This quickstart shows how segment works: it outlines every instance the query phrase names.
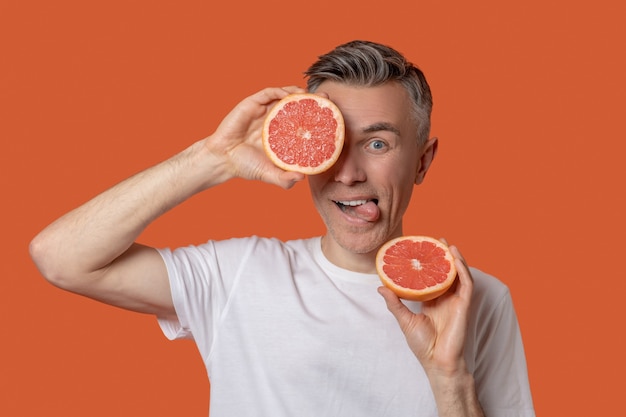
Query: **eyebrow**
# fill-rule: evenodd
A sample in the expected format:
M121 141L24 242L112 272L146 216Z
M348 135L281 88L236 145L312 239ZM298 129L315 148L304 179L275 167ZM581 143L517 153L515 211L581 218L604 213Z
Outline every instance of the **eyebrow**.
M364 133L368 133L382 131L388 131L400 136L400 130L393 125L389 123L385 122L378 122L363 128L362 132Z

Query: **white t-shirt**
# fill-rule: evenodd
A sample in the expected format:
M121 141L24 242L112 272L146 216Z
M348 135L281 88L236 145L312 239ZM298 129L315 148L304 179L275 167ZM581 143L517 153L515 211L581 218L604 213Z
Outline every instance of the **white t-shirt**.
M376 274L357 273L339 268L326 259L321 250L320 238L284 242L274 239L253 237L209 242L199 246L160 251L168 270L177 320L158 319L167 338L194 338L204 361L211 382L210 417L259 416L284 417L365 417L438 416L433 395L423 370L377 290L381 284ZM465 353L470 371L474 374L479 399L487 416L509 417L534 416L523 347L518 324L508 289L500 281L472 268L475 288ZM404 302L414 311L419 311L422 305L417 302Z

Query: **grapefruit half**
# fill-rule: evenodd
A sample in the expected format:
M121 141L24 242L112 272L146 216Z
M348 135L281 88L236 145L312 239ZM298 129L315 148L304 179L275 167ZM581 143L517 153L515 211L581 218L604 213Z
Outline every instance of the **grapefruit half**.
M265 152L275 165L287 171L301 172L307 175L313 175L321 173L328 169L337 161L343 147L345 132L345 127L343 117L337 106L330 100L311 93L300 93L290 95L282 99L271 109L264 122L262 137Z
M455 280L457 273L454 263L454 259L447 246L439 240L424 236L403 236L391 240L383 245L376 254L376 269L383 284L401 298L414 301L426 301L431 300L445 293Z

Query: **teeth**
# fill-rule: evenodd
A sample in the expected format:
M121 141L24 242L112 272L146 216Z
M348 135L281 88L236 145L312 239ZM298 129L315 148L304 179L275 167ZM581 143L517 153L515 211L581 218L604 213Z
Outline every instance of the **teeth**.
M337 203L338 203L345 206L358 206L367 203L367 200L354 200L350 201L337 201Z

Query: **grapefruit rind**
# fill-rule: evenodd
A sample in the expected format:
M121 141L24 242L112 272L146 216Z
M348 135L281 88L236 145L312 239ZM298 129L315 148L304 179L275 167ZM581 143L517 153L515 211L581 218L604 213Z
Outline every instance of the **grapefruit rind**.
M400 298L412 301L427 301L432 300L444 294L451 286L456 278L457 272L454 262L454 258L449 249L444 243L436 239L425 236L402 236L389 241L382 246L377 253L376 260L376 268L380 279L384 286L390 289ZM420 289L411 288L400 285L393 280L385 271L385 267L389 265L385 259L390 249L402 241L419 242L429 242L442 250L441 256L450 264L444 280L433 285ZM420 259L410 259L411 262L420 261Z
M345 135L345 125L343 117L339 109L331 100L312 93L295 93L287 96L278 102L270 111L265 119L262 132L262 139L264 151L273 163L280 168L286 171L300 172L306 175L314 175L319 174L329 169L338 159L343 147ZM270 126L272 122L288 103L302 100L305 99L313 99L318 105L322 109L326 108L330 110L337 125L334 134L334 144L335 148L332 154L319 164L314 166L305 166L295 163L290 163L283 160L272 148L270 134Z

